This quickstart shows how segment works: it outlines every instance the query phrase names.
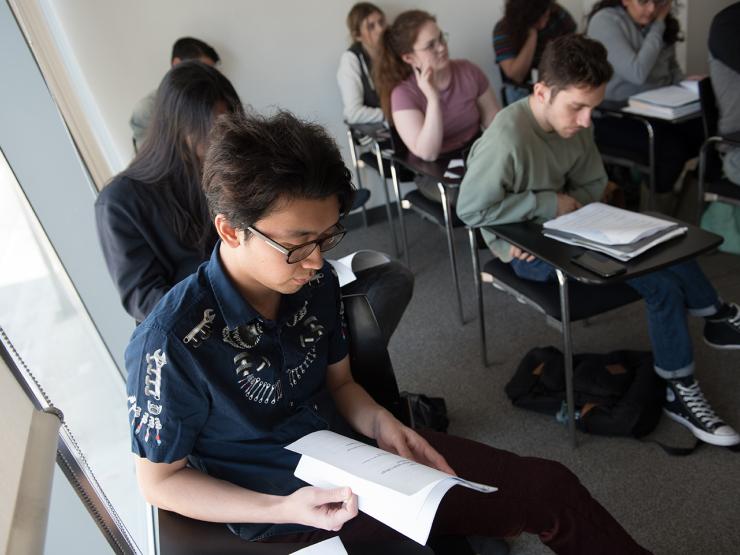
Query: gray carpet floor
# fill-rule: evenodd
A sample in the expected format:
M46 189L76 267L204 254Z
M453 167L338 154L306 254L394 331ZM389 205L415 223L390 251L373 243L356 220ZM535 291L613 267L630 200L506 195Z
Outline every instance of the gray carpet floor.
M561 345L561 337L537 312L490 286L485 287L484 297L490 356L495 363L485 368L481 360L470 256L465 231L457 230L456 243L466 319L466 325L459 325L444 234L441 229L410 214L407 223L412 269L416 278L414 296L389 346L400 388L446 398L451 421L450 432L524 455L538 456L560 461L574 471L593 494L639 542L657 554L740 554L740 454L707 445L689 457L670 457L654 444L630 439L579 434L579 447L571 450L565 428L549 417L512 407L503 389L523 355L533 346ZM740 428L740 351L717 351L701 342L701 320L690 320L696 355L697 377L717 412L736 428ZM634 303L584 325L575 323L573 330L575 352L605 352L617 349L649 349L644 304ZM740 257L719 253L704 257L699 261L723 297L740 302ZM394 254L387 222L352 230L331 257L337 257L365 247ZM694 442L690 432L664 417L650 437L673 445L688 446ZM535 536L524 535L511 541L512 553L525 554L550 553Z

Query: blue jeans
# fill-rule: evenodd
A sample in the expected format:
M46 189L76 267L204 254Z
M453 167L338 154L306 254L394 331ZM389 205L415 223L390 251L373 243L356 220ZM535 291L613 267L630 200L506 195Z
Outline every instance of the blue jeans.
M648 326L655 362L655 371L665 379L675 379L692 375L694 370L693 353L686 315L687 311L692 315L706 317L716 313L722 304L715 290L697 263L692 260L625 281L628 285L638 292L645 300L648 313ZM522 279L544 282L554 280L556 276L554 267L539 259L529 262L513 259L510 264L515 273Z

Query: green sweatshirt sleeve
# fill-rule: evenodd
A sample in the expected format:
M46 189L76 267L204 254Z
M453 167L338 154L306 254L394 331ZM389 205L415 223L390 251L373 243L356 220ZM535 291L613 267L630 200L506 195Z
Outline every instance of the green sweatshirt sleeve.
M496 133L486 133L473 148L468 159L468 166L462 182L457 202L457 213L461 220L472 226L486 226L540 219L548 219L554 217L557 205L556 195L555 191L537 191L527 190L526 184L521 183L522 170L516 171L521 162L517 159L516 149L501 147L507 143Z

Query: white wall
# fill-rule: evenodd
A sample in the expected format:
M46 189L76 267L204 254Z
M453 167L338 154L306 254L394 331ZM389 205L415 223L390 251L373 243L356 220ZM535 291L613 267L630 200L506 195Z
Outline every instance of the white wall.
M345 130L342 124L341 104L335 78L338 57L350 42L344 19L354 0L220 0L208 3L197 0L126 0L41 0L72 48L66 63L82 77L76 83L84 97L93 98L104 125L97 130L104 147L113 150L108 157L119 162L121 170L132 154L128 117L135 102L156 87L168 68L171 45L176 38L187 35L198 37L213 45L222 57L222 71L229 77L243 100L262 112L282 107L327 126L345 152ZM502 12L503 0L470 0L458 2L439 0L399 0L389 3L377 1L391 19L405 9L421 7L437 15L441 27L450 33L451 56L469 58L478 64L498 88L499 79L491 48L491 30ZM580 0L563 2L580 18ZM372 195L377 203L381 197L380 193Z
M688 3L688 10L685 11L687 18L680 22L686 38L685 44L686 52L686 69L688 74L708 74L707 45L709 28L712 18L721 10L738 0L703 0ZM736 30L740 33L740 29Z
M261 111L282 107L327 126L344 149L345 132L341 119L341 106L335 78L337 60L349 41L344 21L353 0L218 0L209 3L196 0L126 0L41 0L72 48L67 62L80 77L77 84L83 97L93 99L103 124L99 131L100 139L111 152L108 157L121 165L113 171L121 170L132 154L128 117L135 102L155 87L167 70L172 42L180 36L192 35L211 43L222 57L222 70L231 80L243 100ZM451 56L469 58L480 66L497 90L499 81L491 46L491 29L502 13L503 0L399 0L378 2L391 19L405 9L421 7L437 15L441 27L450 33ZM584 6L591 4L590 0L561 0L583 29ZM690 41L691 59L704 59L706 35L702 39ZM698 34L705 25L692 23L691 31ZM712 4L730 3L726 0L713 0Z

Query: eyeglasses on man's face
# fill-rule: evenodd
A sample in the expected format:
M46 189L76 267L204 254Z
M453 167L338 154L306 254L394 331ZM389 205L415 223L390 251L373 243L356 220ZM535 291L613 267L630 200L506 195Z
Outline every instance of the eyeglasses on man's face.
M445 32L440 32L439 36L429 41L426 45L421 48L415 49L416 51L427 52L431 52L435 51L439 48L444 46L448 44L449 33Z
M250 232L286 256L287 264L293 264L299 262L309 257L318 246L321 252L325 252L337 246L345 235L346 231L339 222L323 233L321 237L293 247L288 248L275 241L252 226L245 228Z

